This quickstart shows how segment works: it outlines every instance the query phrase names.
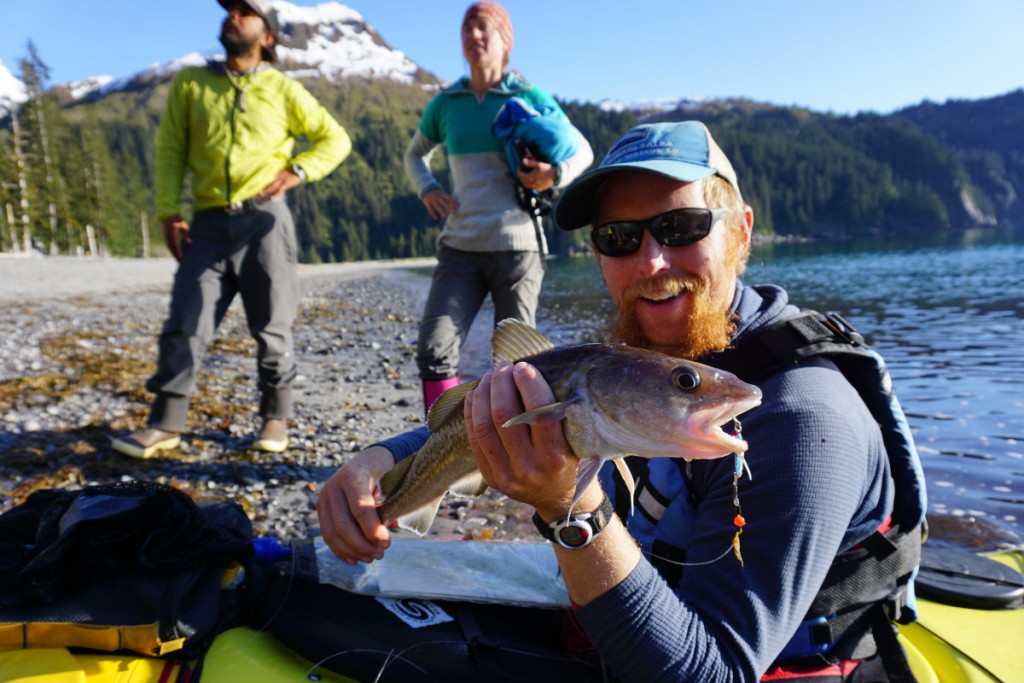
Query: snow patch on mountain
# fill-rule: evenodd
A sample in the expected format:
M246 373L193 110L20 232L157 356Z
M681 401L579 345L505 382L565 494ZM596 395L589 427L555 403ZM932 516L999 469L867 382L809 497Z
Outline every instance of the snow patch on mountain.
M639 100L602 99L595 104L604 111L620 113L626 111L641 112L654 112L663 113L700 106L712 101L712 98L692 97L675 98L665 97Z
M281 28L277 56L285 73L298 77L308 76L310 68L331 80L350 77L385 78L405 83L411 83L421 68L403 53L389 46L359 12L337 2L322 3L314 7L299 7L282 0L275 0L272 4Z
M279 44L276 50L278 61L275 66L290 76L297 78L339 80L350 77L391 79L403 83L413 83L418 77L427 82L435 80L402 52L391 48L359 12L337 2L327 2L309 7L300 7L284 0L273 0L272 5L279 24ZM148 69L118 80L100 77L58 86L76 100L99 98L111 93L139 89L171 77L184 67L202 65L211 60L224 60L224 54L204 55L198 52L191 52L172 61L152 64Z
M63 86L71 97L72 99L77 100L84 98L94 92L100 91L114 83L114 78L110 76L98 76L68 83Z
M280 0L276 0L270 4L277 15L278 21L283 24L306 24L311 25L321 23L357 23L364 22L364 18L358 11L336 2L323 3L313 7L302 7Z
M209 58L199 53L194 51L169 62L157 63L152 64L148 69L133 76L132 79L139 78L143 78L147 80L154 80L166 76L172 75L184 68L190 66L200 66L206 63Z
M0 59L0 113L4 113L12 108L14 104L22 102L26 100L27 96L24 85L7 67Z

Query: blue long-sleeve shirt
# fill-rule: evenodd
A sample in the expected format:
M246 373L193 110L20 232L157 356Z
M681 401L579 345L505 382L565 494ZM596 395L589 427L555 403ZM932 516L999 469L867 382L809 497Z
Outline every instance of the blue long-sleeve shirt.
M685 524L658 532L686 550L687 565L678 584L671 588L646 559L653 550L648 538L642 546L645 556L624 581L576 612L580 623L613 673L623 681L755 681L767 670L800 625L834 558L878 529L892 511L894 487L878 426L860 397L830 361L816 357L774 374L761 384L763 404L741 416L752 478L739 481L739 499L746 522L740 539L743 565L731 554L702 566L727 551L734 535L733 458L693 461L691 481L687 486L675 462L652 460L649 466L680 474L672 489L678 505L693 507ZM737 340L797 312L782 289L772 286L740 287L733 307L738 320ZM428 435L424 429L384 443L398 458L415 451ZM636 513L625 522L636 537L649 522ZM695 506L690 502L688 485L699 495ZM607 465L601 477L607 491L610 469Z

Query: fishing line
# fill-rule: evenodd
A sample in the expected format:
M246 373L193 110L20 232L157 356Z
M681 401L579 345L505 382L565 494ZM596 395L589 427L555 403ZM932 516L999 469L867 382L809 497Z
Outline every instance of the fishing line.
M385 659L373 680L378 683L385 672L395 661L400 661L411 666L424 675L436 680L428 671L410 659L402 656L410 650L425 646L448 645L467 646L473 647L471 642L454 640L450 641L439 640L414 644L407 647L400 651L365 648L342 650L326 656L314 664L305 674L307 678L328 661L334 658L351 654L382 654L386 655ZM603 660L592 661L569 654L565 657L561 657L514 647L509 647L504 643L501 648L504 652L553 661L565 661L566 658L584 665L591 665L601 669L606 681L607 675Z
M287 601L294 584L297 564L296 554L293 550L290 555L290 561L291 565L288 571L288 578L284 594L278 605L274 611L254 633L249 640L245 644L246 647L251 644L257 636L261 634L267 629L269 625L278 615L284 607Z
M657 555L652 552L643 551L644 555L673 565L685 567L690 566L703 566L718 562L732 552L742 567L744 563L741 552L740 539L746 521L740 504L738 483L745 472L749 478L753 478L744 454L738 452L734 454L734 467L732 481L733 497L732 501L735 512L733 519L733 524L736 529L729 547L718 556L709 560L698 562L684 562L672 560L666 557ZM733 436L742 440L742 426L738 418L734 418L735 430ZM686 469L689 473L689 461Z
M445 640L438 640L413 644L396 653L394 649L386 650L381 649L363 648L341 650L326 656L314 664L306 673L307 677L326 662L334 658L350 654L384 654L385 658L373 681L377 683L386 670L394 661L400 661L412 667L432 680L437 680L430 672L413 661L403 656L406 652L419 647L442 645L466 645L465 641Z

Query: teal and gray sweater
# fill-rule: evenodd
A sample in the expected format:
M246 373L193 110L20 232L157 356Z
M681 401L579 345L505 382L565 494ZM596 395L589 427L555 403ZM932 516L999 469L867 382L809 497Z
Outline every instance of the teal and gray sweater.
M536 231L528 214L519 207L515 197L514 180L507 164L502 143L492 135L491 127L497 113L510 97L519 97L534 106L544 105L559 108L554 99L540 88L530 84L514 73L507 73L501 82L479 98L471 89L465 77L440 92L428 103L416 132L405 153L404 162L407 174L421 198L428 192L441 187L429 168L430 159L438 146L444 145L451 175L452 194L459 203L460 209L447 219L439 243L456 249L475 252L512 251L538 251ZM559 165L559 187L566 186L593 162L593 154L588 142L579 134L577 153Z

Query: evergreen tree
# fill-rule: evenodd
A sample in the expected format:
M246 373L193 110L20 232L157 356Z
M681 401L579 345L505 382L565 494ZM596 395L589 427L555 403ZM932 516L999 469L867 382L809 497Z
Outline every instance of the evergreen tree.
M21 76L28 98L20 111L25 143L23 151L25 160L26 192L29 222L35 245L53 254L69 250L79 236L70 234L68 223L68 205L64 180L60 173L60 147L66 140L60 133L65 130L59 106L54 95L46 90L50 75L49 67L42 60L34 44L30 40L27 46L29 55L21 61Z
M598 161L619 136L640 121L699 119L707 123L736 168L746 200L755 210L757 235L829 237L955 229L1017 219L1023 214L1024 168L1024 91L981 102L925 105L892 115L837 116L740 100L711 102L661 113L607 111L591 103L565 102L562 108L591 144ZM31 43L22 70L30 98L0 133L3 155L0 161L0 250L26 246L69 253L90 250L87 226L94 228L98 251L121 255L142 255L148 242L154 252L166 254L160 227L153 218L153 143L170 78L140 81L124 91L60 108L57 96L46 88L50 72ZM351 78L337 83L321 79L306 82L312 93L337 117L353 138L353 153L336 171L317 183L295 189L289 197L296 223L299 260L314 263L433 255L441 225L430 218L405 175L402 154L433 91L386 80ZM547 218L544 227L552 254L586 248L586 231L561 232ZM445 156L440 150L432 159L432 168L442 186L450 187Z

